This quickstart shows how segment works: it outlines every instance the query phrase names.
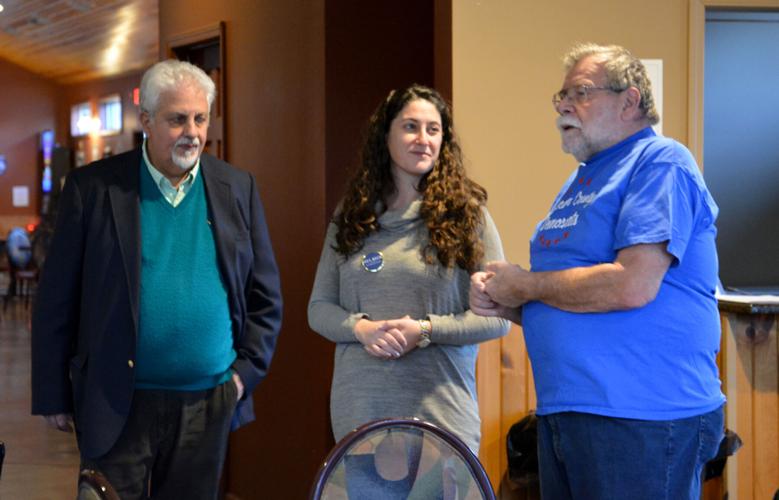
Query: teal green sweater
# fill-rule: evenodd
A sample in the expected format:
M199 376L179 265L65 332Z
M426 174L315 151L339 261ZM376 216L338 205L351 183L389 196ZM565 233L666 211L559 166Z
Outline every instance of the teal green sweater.
M230 378L230 367L236 356L233 344L227 292L218 267L215 242L210 223L202 175L197 176L191 189L177 207L173 207L163 197L143 163L140 178L141 275L140 280L140 300L136 387L143 389L198 390L214 387Z

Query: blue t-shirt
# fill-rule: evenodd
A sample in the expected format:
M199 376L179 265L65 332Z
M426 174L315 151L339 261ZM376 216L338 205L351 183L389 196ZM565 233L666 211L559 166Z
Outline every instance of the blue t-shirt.
M523 307L523 327L534 374L540 415L571 411L618 417L654 420L685 418L713 410L724 403L716 363L720 339L720 322L714 293L718 279L718 264L715 245L717 208L689 151L676 141L658 136L648 127L582 163L557 196L546 218L538 224L530 243L531 270L552 271L614 262L618 251L633 245L665 242L673 260L654 301L638 309L601 313L571 313L536 301Z

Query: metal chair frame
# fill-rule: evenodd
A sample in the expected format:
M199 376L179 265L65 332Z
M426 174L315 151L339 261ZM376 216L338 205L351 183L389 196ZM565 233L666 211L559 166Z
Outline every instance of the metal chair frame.
M79 489L79 500L81 497L81 491L83 484L88 488L102 500L120 500L119 496L108 481L100 472L89 469L82 469L79 475L78 487Z
M484 495L486 500L497 500L486 472L478 459L463 441L450 432L428 422L415 418L389 418L369 422L355 429L341 439L330 452L320 467L316 476L309 495L309 500L319 500L324 492L326 481L353 445L364 437L377 430L400 428L404 427L418 429L436 436L454 449L463 459Z

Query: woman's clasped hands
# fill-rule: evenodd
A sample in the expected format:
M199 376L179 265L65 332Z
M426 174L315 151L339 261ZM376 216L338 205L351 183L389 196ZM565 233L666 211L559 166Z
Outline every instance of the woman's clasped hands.
M358 341L363 344L364 349L373 356L384 359L398 359L417 347L421 334L421 328L419 322L407 315L399 319L375 321L363 318L356 323L354 329L355 335Z

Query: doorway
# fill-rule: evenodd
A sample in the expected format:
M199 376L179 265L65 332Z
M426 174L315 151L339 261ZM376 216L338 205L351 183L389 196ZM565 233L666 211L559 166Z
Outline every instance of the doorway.
M706 9L704 80L704 177L720 208L717 243L720 260L720 278L726 287L779 289L779 268L776 264L779 253L779 233L774 228L779 215L779 152L776 139L779 126L779 48L779 11L719 9Z

